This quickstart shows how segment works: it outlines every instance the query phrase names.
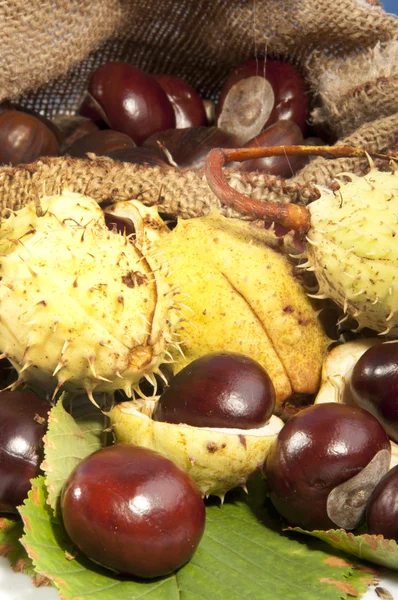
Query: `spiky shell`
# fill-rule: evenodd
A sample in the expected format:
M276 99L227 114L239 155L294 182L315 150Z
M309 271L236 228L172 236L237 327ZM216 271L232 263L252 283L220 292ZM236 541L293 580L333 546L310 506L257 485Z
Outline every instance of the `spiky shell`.
M308 233L305 266L314 271L319 284L318 297L329 297L343 308L347 316L357 319L358 328L368 327L384 334L398 332L398 173L382 172L372 168L368 175L361 177L351 174L342 174L340 190L332 191L320 188L321 198L308 206L311 216L311 227ZM347 176L351 180L347 183L343 181Z
M283 421L274 415L265 426L258 429L245 430L210 428L201 428L183 424L173 424L154 421L148 413L148 402L144 411L140 410L134 402L124 402L117 405L108 413L117 442L139 445L155 450L172 460L192 476L203 496L216 495L223 499L227 491L239 486L245 486L248 477L258 468L262 468L270 447L283 425Z
M103 211L93 199L66 191L62 195L40 198L42 215L38 217L35 204L31 203L2 222L0 229L1 274L0 295L0 348L19 372L19 381L30 381L53 393L61 387L77 392L86 391L92 397L93 392L123 389L128 395L142 376L156 371L163 357L167 343L171 341L173 329L179 318L175 298L176 292L169 282L166 268L161 266L153 253L153 242L165 227L155 209L150 209L132 200L138 234L129 237L107 228Z

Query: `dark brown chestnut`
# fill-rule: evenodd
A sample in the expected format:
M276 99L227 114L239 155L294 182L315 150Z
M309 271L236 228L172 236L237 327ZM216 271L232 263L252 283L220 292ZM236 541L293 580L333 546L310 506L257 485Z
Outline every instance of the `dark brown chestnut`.
M250 59L240 64L230 73L223 86L218 103L218 115L223 108L226 97L233 86L242 80L251 77L261 77L266 79L271 85L274 95L274 105L264 126L267 127L280 120L288 119L295 121L304 134L307 126L306 122L308 117L308 95L304 78L294 66L284 61L267 58L263 59Z
M30 163L41 157L48 156L58 156L60 152L60 145L55 135L47 126L43 121L32 115L25 112L14 110L6 110L0 114L0 163L5 164L18 165L24 163Z
M5 391L0 393L0 512L8 512L13 513L17 512L16 507L22 504L26 497L31 486L30 480L38 475L40 471L40 465L43 459L43 438L47 425L47 418L50 405L35 394L29 392L15 391Z
M176 122L176 128L198 127L206 125L207 119L205 108L202 99L195 89L186 81L174 75L160 74L152 75L165 91L174 109Z
M398 341L392 341L378 344L370 348L362 355L353 368L350 383L353 401L376 417L383 426L392 440L398 443Z
M378 483L372 492L367 505L366 514L366 522L369 534L382 535L387 539L393 539L398 542L398 464L386 473Z
M93 561L119 573L144 578L155 578L174 571L191 559L202 537L205 523L205 507L198 489L189 474L178 467L170 460L150 449L124 444L118 444L98 450L79 463L65 483L61 497L61 507L64 525L68 534L77 547Z
M109 62L98 68L91 75L88 86L88 92L101 109L98 119L104 119L111 128L126 134L139 144L152 134L175 126L175 114L171 103L165 91L155 79L140 69L129 64L121 62ZM90 113L83 116L94 116Z
M62 115L53 119L54 125L58 128L62 135L61 152L64 152L64 150L78 139L95 132L99 131L98 125L90 119L79 115Z
M288 420L270 449L266 462L265 474L269 496L276 509L289 523L309 530L336 528L355 529L363 519L366 503L374 487L389 468L391 456L391 447L387 434L376 419L368 412L356 406L335 403L316 404L303 410Z
M170 167L169 163L167 162L167 158L163 151L159 148L148 148L140 146L141 147L127 147L105 153L104 155L116 160L123 162L127 162L132 164L141 165L157 166L165 168Z
M212 427L246 429L259 428L266 424L273 412L275 405L275 390L269 375L258 362L242 354L230 352L208 354L193 361L176 374L160 397L152 416L153 420L179 424L182 423L199 427Z
M230 148L239 146L237 140L234 136L215 127L193 127L184 129L173 129L158 133L151 136L144 142L143 146L154 149L159 150L159 144L169 152L173 160L179 167L196 169L204 167L205 161L208 154L213 148L222 147L226 147Z
M64 137L62 132L57 125L52 119L49 119L40 113L32 109L17 103L13 103L5 102L3 105L3 110L13 110L25 113L30 115L36 118L44 124L55 136L59 144L62 144Z
M112 130L102 130L100 131L96 131L78 139L65 149L64 153L75 158L86 158L87 153L90 152L100 156L106 155L111 152L124 148L135 147L134 141L127 134Z
M303 142L303 138L301 130L297 124L291 120L280 120L266 129L260 134L246 144L245 147L261 147L294 145L298 145ZM296 156L274 156L252 159L241 163L240 170L245 171L260 171L286 178L290 178L308 162L308 157Z

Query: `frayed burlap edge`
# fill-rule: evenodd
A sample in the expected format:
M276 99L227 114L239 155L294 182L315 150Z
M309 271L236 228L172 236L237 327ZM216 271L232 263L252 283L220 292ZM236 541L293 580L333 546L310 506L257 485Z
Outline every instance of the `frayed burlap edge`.
M228 216L235 217L239 216L236 212L222 206L208 186L203 170L181 169L166 167L134 165L92 155L85 159L74 159L67 157L41 159L32 164L0 168L0 213L4 218L10 210L17 210L29 202L42 196L57 194L66 189L93 197L100 204L135 198L148 205L158 205L162 212L184 218L198 217L209 213L213 208ZM345 158L337 159L315 158L299 174L289 180L261 173L242 173L234 169L226 168L227 178L233 188L253 198L265 201L294 202L307 204L319 196L313 185L331 185L336 176L347 170L360 176L369 170L369 160L365 158ZM398 144L398 113L361 127L351 135L339 142L363 148L369 152L385 152ZM381 167L387 164L379 163Z

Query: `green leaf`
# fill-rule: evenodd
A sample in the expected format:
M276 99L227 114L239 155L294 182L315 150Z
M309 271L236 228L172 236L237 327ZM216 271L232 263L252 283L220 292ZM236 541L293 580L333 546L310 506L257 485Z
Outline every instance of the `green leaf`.
M19 541L23 534L23 521L18 517L13 518L0 518L0 555L7 558L13 570L17 572L22 572L30 576L36 586L48 583L47 580L36 575L32 562L23 546Z
M204 536L192 560L175 574L161 579L147 582L117 577L96 565L74 550L60 523L46 502L46 493L43 478L35 480L29 498L19 510L26 526L22 541L38 572L53 580L64 600L134 600L142 598L146 600L239 600L246 597L261 600L296 600L301 597L310 600L340 600L348 595L359 597L370 581L352 565L335 553L331 555L319 548L321 542L312 539L312 547L281 534L278 520L272 518L253 494L251 506L238 495L231 494L231 501L221 506L213 504L207 507L207 522Z
M398 570L398 544L393 540L386 539L381 535L376 535L364 534L356 535L343 529L323 531L320 530L308 531L296 527L288 529L294 531L318 538L326 542L335 548L353 555L363 560L366 560L378 565L386 567L391 569Z
M90 454L104 446L106 435L105 430L108 424L108 420L100 410L92 404L86 396L70 397L65 393L49 413L49 423L46 435L44 437L44 453L45 457L42 468L45 473L48 493L48 500L54 511L58 510L58 503L61 491L65 481L76 465L83 459Z

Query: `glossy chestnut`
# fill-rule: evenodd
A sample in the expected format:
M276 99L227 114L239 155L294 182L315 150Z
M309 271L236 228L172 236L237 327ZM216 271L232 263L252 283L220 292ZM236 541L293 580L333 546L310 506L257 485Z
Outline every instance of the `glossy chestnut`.
M398 443L398 341L377 344L370 348L362 355L353 368L350 383L353 401L376 417L383 426L392 440Z
M260 171L285 178L289 178L295 175L308 161L308 157L294 156L273 156L253 159L243 162L239 168L242 171ZM301 130L295 122L290 120L280 120L266 129L260 134L246 144L245 147L263 147L289 145L298 145L303 143L303 138Z
M30 163L41 157L48 156L58 156L60 152L60 145L54 133L49 129L45 123L36 117L25 112L14 110L6 110L0 114L0 163L5 164L10 164L15 166L24 163Z
M16 513L16 507L22 504L26 497L31 486L30 480L38 475L40 471L40 465L43 459L43 438L47 425L47 418L50 405L35 394L29 392L15 391L5 391L0 393L0 512Z
M114 151L126 148L135 147L134 141L127 135L123 133L109 129L110 130L104 130L96 131L76 140L65 149L64 153L74 158L85 158L88 152L96 154L98 156L102 156Z
M373 490L368 502L366 512L366 522L369 534L382 535L387 539L393 539L398 542L398 465L388 471Z
M109 62L95 70L91 75L88 86L88 92L101 109L100 119L104 119L111 128L126 134L139 144L152 134L175 126L175 114L171 103L165 91L155 79L140 69L129 64L121 62Z
M312 406L303 410L288 420L273 444L266 461L265 474L267 487L270 498L277 511L290 523L309 530L337 528L352 529L358 526L364 517L366 502L376 484L389 468L391 456L391 447L387 434L376 419L366 411L356 406L333 403L326 403Z
M186 81L174 75L160 74L152 75L165 91L174 109L176 124L176 128L198 127L206 125L207 119L205 108L202 99L195 89Z
M61 497L61 510L66 531L78 548L92 560L118 573L145 578L159 577L174 571L191 559L203 534L205 522L205 507L196 485L188 474L168 459L154 451L138 446L118 444L97 451L78 464L65 483Z
M295 121L304 134L306 130L308 114L308 93L304 78L294 66L284 61L267 58L263 59L250 59L237 66L226 79L221 92L218 104L218 114L222 110L227 94L234 85L243 79L257 76L265 78L270 83L274 93L274 105L265 126L266 127L280 120L288 119Z
M160 397L152 416L153 420L177 424L182 423L198 427L210 427L248 429L259 428L266 424L273 412L275 405L275 390L269 375L261 365L254 360L242 354L230 352L208 354L193 361L176 374Z

